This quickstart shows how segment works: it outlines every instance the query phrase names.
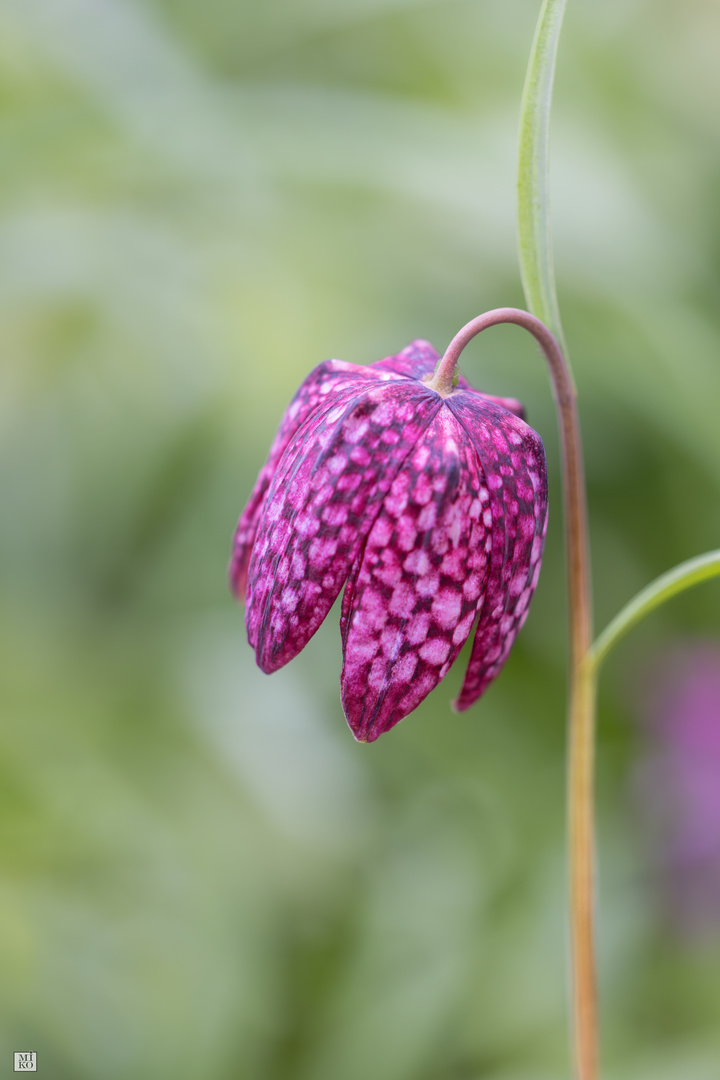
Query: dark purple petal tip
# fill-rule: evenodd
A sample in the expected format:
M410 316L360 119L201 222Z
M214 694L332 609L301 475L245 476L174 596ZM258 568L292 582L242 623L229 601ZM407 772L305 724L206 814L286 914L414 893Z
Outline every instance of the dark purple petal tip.
M365 368L328 360L308 376L290 405L236 531L230 574L232 590L247 603L246 628L260 668L269 673L289 662L309 642L345 585L341 618L343 654L342 703L349 724L358 741L373 741L416 708L446 674L475 626L469 669L454 707L462 711L476 701L499 672L525 619L538 576L547 521L547 483L543 441L524 421L520 402L481 394L462 379L447 399L425 385L440 357L430 344L419 339L397 354Z

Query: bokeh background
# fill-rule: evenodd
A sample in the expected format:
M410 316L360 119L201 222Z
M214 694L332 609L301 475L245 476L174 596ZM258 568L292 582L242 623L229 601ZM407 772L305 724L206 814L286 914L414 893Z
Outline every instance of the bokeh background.
M355 745L339 708L340 647L336 612L294 664L268 679L257 670L225 578L231 533L288 400L309 369L328 356L365 364L424 336L440 348L481 309L522 302L515 251L514 196L517 113L538 0L0 0L0 696L0 1072L10 1074L11 1051L35 1049L45 1077L66 1080L548 1080L568 1076L563 826L565 638L562 531L555 418L542 362L517 328L495 328L465 352L464 372L486 391L521 397L546 443L551 471L551 519L543 573L527 625L504 672L475 709L459 717L448 710L465 658L417 712L373 746ZM598 626L658 572L717 544L720 521L720 7L702 0L570 0L561 48L553 125L553 207L560 300L580 394L587 459ZM720 585L706 585L664 609L631 636L603 674L598 759L601 984L606 1075L615 1080L716 1080L720 1075L720 652ZM706 798L693 800L697 768Z

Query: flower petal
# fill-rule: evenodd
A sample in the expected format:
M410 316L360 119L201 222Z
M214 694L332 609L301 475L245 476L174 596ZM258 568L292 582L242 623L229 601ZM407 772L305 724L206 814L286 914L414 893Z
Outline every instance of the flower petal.
M492 395L486 394L469 385L461 376L458 388L470 391L471 393L512 413L522 420L525 420L525 408L519 400L512 398L499 397Z
M471 439L446 407L440 409L398 473L371 530L362 555L346 587L341 618L344 664L341 678L342 700L348 722L359 741L373 741L417 707L448 671L470 633L483 598L488 572L491 546L490 531L482 516L490 498Z
M413 341L398 354L383 359L372 364L372 369L389 371L405 377L420 380L427 376L432 375L440 358L433 346L427 341L422 339L418 339Z
M417 339L411 343L397 355L388 357L371 365L372 369L380 369L393 372L399 375L420 380L433 374L440 357L432 345L427 340ZM466 390L511 412L523 419L525 415L524 407L517 399L499 397L486 394L472 386L463 376L458 375L458 388Z
M441 398L417 382L391 379L392 386L376 378L359 393L349 390L308 418L278 463L261 519L248 570L248 603L246 617L249 641L255 649L258 665L268 673L290 661L307 643L327 615L359 554L368 534L402 464L442 405Z
M248 502L239 520L235 533L229 573L231 588L239 599L245 599L247 575L252 549L269 486L280 458L301 427L315 412L348 388L364 384L370 379L377 380L377 375L368 367L363 367L336 360L329 360L316 367L300 386L284 415L265 464L262 468Z
M468 668L461 691L454 705L462 712L475 702L500 671L525 620L531 598L538 580L547 523L547 481L544 450L541 438L522 420L496 405L467 393L458 393L447 399L448 406L465 428L474 442L489 487L492 522L492 555L486 591Z

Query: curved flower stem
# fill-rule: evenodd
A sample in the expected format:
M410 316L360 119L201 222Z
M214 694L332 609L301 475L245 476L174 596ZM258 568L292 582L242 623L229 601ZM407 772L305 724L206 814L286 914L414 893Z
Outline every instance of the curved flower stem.
M592 616L586 494L575 384L559 343L542 321L526 311L513 308L501 308L487 312L468 323L452 340L429 385L447 397L452 391L453 376L459 356L470 340L489 326L513 322L534 335L548 364L558 418L562 456L568 584L570 653L568 790L569 836L569 858L575 1058L578 1080L597 1080L597 1015L594 946L594 821L593 788L595 705L595 672L587 658L592 639Z

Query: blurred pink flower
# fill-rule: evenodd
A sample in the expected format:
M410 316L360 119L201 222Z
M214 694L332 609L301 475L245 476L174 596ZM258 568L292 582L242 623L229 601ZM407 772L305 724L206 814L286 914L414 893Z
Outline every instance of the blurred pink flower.
M638 778L644 816L652 830L657 864L669 913L678 928L691 934L720 927L720 644L703 642L676 649L663 658L652 678L652 688L645 697L644 722L652 744L641 767Z
M319 365L304 382L290 405L236 531L230 577L236 596L247 599L246 625L259 667L269 674L294 658L318 629L345 584L341 621L344 664L341 679L343 709L358 740L371 742L416 708L447 672L477 622L473 651L456 707L468 709L499 672L524 621L539 573L547 518L547 481L544 449L540 437L524 422L519 402L482 395L462 379L447 398L426 385L440 358L429 343L417 340L399 354L365 367L332 360Z

